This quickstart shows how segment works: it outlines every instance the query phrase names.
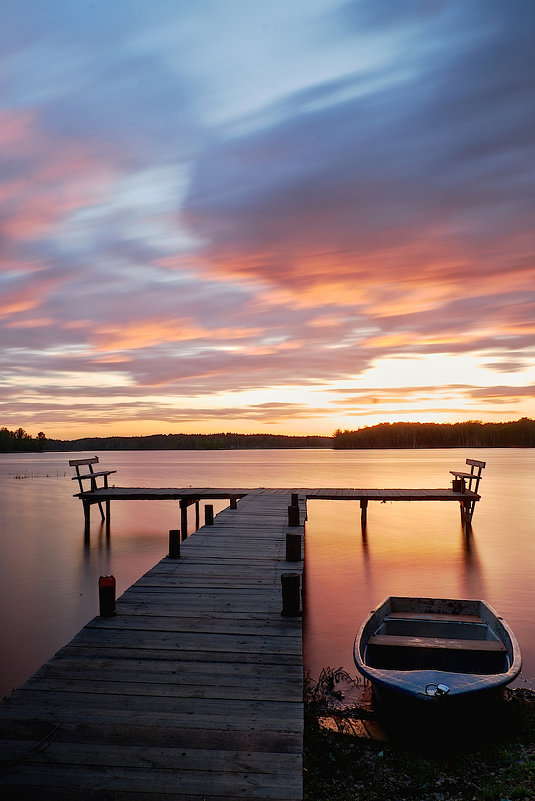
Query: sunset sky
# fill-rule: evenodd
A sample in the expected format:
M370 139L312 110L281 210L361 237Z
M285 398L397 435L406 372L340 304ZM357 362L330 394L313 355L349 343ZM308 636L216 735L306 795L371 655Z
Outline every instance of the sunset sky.
M19 0L3 5L0 32L0 425L66 439L95 435L220 431L319 434L386 421L503 421L535 416L535 4L529 0L190 0Z

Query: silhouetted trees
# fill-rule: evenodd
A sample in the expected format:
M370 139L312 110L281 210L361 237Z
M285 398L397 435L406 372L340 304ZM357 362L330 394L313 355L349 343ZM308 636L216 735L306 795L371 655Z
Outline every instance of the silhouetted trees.
M11 431L4 427L0 427L0 452L34 452L44 450L46 443L46 437L43 432L39 432L36 440L20 426L16 431Z
M450 424L400 422L396 423L384 423L351 431L338 429L333 435L333 449L412 448L484 447L535 447L535 421L527 417L516 421L503 423L483 423L477 420Z
M328 448L332 448L332 437L322 436L292 436L264 434L215 433L217 434L176 434L124 437L86 438L71 441L47 440L47 450L61 451L82 450L210 450L219 449Z

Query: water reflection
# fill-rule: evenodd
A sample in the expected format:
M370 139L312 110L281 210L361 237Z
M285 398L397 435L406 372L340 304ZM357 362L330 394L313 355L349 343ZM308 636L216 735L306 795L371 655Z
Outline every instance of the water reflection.
M413 504L402 502L387 504L370 504L367 526L360 530L358 502L312 501L309 505L309 516L306 533L306 562L307 588L305 626L306 658L313 677L325 666L342 667L350 673L355 672L352 650L353 640L361 622L371 609L389 595L415 595L443 597L486 597L485 569L480 557L474 531L466 532L459 522L458 510L453 508L438 515L439 503Z

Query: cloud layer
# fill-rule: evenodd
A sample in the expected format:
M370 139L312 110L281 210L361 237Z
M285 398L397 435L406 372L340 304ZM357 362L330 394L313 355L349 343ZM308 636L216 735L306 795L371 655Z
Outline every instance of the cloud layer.
M175 430L271 430L320 434L384 419L508 419L533 413L535 321L533 97L535 9L520 0L428 1L379 4L371 0L271 3L261 9L242 0L223 3L145 2L76 4L58 0L44 7L22 2L6 11L1 33L0 160L0 417L2 425L38 428L59 436Z

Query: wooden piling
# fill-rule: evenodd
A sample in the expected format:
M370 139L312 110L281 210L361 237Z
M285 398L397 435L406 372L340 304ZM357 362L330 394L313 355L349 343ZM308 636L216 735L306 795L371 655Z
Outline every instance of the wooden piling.
M180 558L180 550L181 534L180 530L169 530L169 552L168 556L173 559Z
M360 499L361 517L361 525L362 529L365 529L367 524L367 512L368 500L364 499Z
M282 609L281 616L296 617L300 615L300 573L293 572L291 573L285 573L281 574L282 595Z
M99 576L99 613L101 617L111 617L115 614L116 608L116 582L115 577L111 575L112 576Z
M181 523L180 527L182 540L186 539L188 534L188 521L187 517L188 503L188 499L184 498L179 500L180 512L180 519Z
M230 509L237 509L237 500L236 496L231 496L230 499Z
M300 525L300 520L299 507L291 505L288 508L288 526L292 527L296 527Z
M301 534L296 532L286 532L286 561L296 562L301 560L302 542Z
M205 526L212 526L214 522L214 508L212 504L205 504Z

